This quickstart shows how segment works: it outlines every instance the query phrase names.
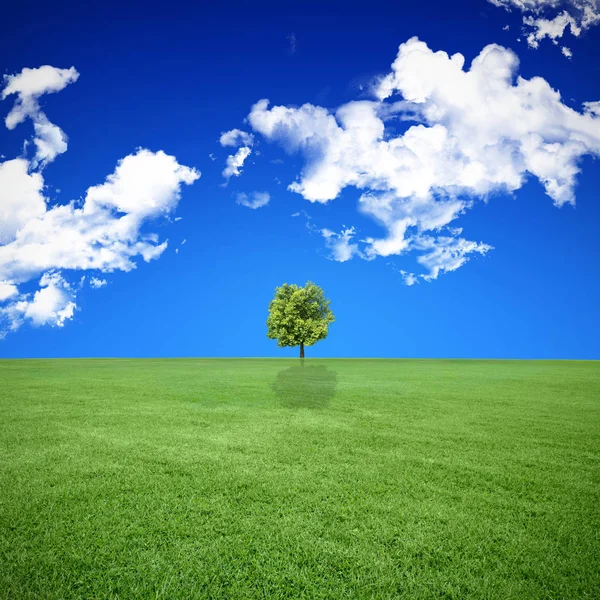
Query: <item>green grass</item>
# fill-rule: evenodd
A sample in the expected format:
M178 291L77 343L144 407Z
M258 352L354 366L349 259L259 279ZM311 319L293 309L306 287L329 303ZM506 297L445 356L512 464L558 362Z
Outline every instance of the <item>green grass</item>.
M30 598L336 598L579 599L600 597L600 362L337 360L307 360L303 370L292 360L181 360L58 360L0 361L0 598L20 600Z

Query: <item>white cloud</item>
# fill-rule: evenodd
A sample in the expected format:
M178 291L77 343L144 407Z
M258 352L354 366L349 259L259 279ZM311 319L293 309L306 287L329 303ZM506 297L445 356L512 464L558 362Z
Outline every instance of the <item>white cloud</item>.
M0 163L0 244L5 244L13 240L17 231L29 221L44 214L46 210L46 203L42 193L43 187L43 179L40 173L29 173L29 163L24 159L14 159Z
M423 277L432 279L465 263L470 255L488 253L490 246L461 238L447 227L478 200L493 193L517 191L529 176L537 177L556 206L575 203L574 190L582 156L600 156L600 124L596 103L587 103L581 113L562 103L560 95L540 76L529 80L516 76L519 60L512 51L494 44L485 47L466 71L464 56L431 51L426 44L413 37L401 46L390 73L379 81L375 89L376 100L350 102L333 111L311 104L269 107L268 100L261 100L252 107L248 119L253 131L280 145L289 153L302 153L306 164L296 180L287 187L312 202L326 203L338 197L347 186L362 190L358 209L387 230L384 237L366 237L360 250L357 242L350 243L354 230L345 228L346 234L325 234L333 255L345 260L356 254L366 259L416 252L427 271ZM437 235L444 229L451 235Z
M266 206L270 201L270 194L267 192L260 192L254 191L249 194L243 193L238 193L236 197L236 203L243 206L247 207L251 209L257 209Z
M552 19L546 19L539 17L526 16L523 20L524 24L532 28L525 37L530 48L538 49L540 41L547 37L557 44L557 40L561 38L567 28L570 28L571 33L576 36L580 36L581 28L577 26L576 20L565 11L564 11Z
M18 293L18 288L13 284L9 282L4 281L0 281L0 302L4 301L8 299L17 295Z
M593 102L584 102L583 105L584 109L584 113L591 115L595 117L600 117L600 101L595 101Z
M18 300L0 308L0 317L9 324L8 330L16 330L27 319L35 326L48 325L62 327L66 321L72 318L77 307L74 300L75 295L70 286L58 272L48 272L43 275L39 282L40 288L32 295L20 296ZM7 332L5 327L0 327L0 338L4 337Z
M177 206L183 184L190 185L201 176L195 169L180 165L175 158L162 151L154 152L141 148L119 161L114 172L107 177L105 182L88 188L83 200L53 205L44 196L44 180L40 169L67 149L66 137L56 125L50 123L38 104L40 95L60 91L79 77L77 70L44 66L37 69L23 69L20 74L6 76L2 99L16 93L18 99L6 119L6 125L10 130L29 117L34 123L36 155L30 160L20 158L0 161L0 338L28 321L35 325L61 326L74 315L76 308L76 292L82 288L85 275L74 288L67 280L70 270L95 270L106 273L117 270L128 271L136 267L136 258L148 261L158 257L167 246L167 241L160 242L157 234L147 231L147 224L160 217L168 217ZM39 278L39 288L31 292L21 292L20 285ZM106 285L106 280L92 276L89 286L96 288Z
M18 74L4 76L5 82L5 87L2 95L3 99L12 94L18 94L20 103L29 99L38 97L44 94L58 92L62 90L69 84L77 81L79 74L74 67L67 69L60 69L47 65L37 68L25 68Z
M94 269L102 272L127 271L135 268L138 256L147 261L159 257L168 243L160 242L157 234L145 230L149 221L171 214L179 201L182 184L190 185L201 176L196 170L179 164L175 158L161 151L156 152L140 149L119 161L115 170L104 183L88 188L83 201L52 205L44 195L44 179L39 169L67 149L66 137L56 125L50 123L38 104L38 97L45 93L57 92L78 79L77 70L45 66L38 69L25 69L18 75L6 76L2 99L16 93L17 99L5 122L10 130L27 118L31 118L34 124L36 153L32 159L19 158L0 162L0 303L0 339L27 321L35 325L63 326L66 321L73 318L76 308L76 292L81 286L73 288L66 279L68 271ZM31 293L20 292L21 284L39 277L39 288ZM103 278L91 277L90 286L97 288L107 284Z
M252 146L254 141L254 136L251 134L243 131L239 129L232 129L232 130L222 133L220 137L220 142L221 146L233 146L231 147L240 146Z
M345 262L350 260L353 256L361 254L357 243L351 243L356 233L355 227L345 227L338 233L325 228L320 231L321 235L325 238L326 244L330 251L329 259L339 262Z
M475 253L484 255L493 248L485 243L479 243L460 238L440 236L436 238L431 236L421 236L414 241L414 246L425 252L416 259L419 263L428 269L428 274L421 276L426 280L432 280L437 278L440 273L453 271L459 268L469 260L469 255Z
M14 106L5 119L5 123L8 129L13 129L27 118L33 120L35 134L34 141L36 152L33 162L34 167L39 165L43 167L67 150L67 136L59 127L50 122L40 107L38 100L41 95L61 91L69 84L77 81L79 74L74 67L67 69L60 69L46 65L35 69L25 68L18 74L4 76L5 85L1 95L3 100L14 94L18 95Z
M57 273L46 273L42 277L39 283L41 289L35 292L32 301L26 303L26 308L24 312L24 316L32 321L34 325L40 325L49 324L62 327L65 321L72 318L76 305L71 299L70 288L69 284Z
M538 48L540 41L548 37L555 45L568 29L572 35L576 37L589 28L600 23L600 2L596 0L487 0L493 4L506 10L517 9L523 13L523 31L530 48ZM562 53L571 59L570 49L562 47Z
M572 52L568 47L564 46L562 46L561 49L562 54L569 59L573 58L572 57Z
M405 285L410 286L417 284L419 281L418 276L413 273L405 271L406 270L401 270L400 273L405 284Z
M233 176L240 176L242 173L242 168L245 161L252 152L251 148L254 142L254 136L250 133L237 129L232 130L222 133L220 137L220 144L225 147L229 146L233 147L240 146L234 155L229 155L226 160L226 166L222 173L223 177L228 181Z
M233 176L240 176L242 172L241 169L245 161L251 153L251 147L244 146L239 148L235 155L229 155L226 160L226 166L222 173L223 177L228 180Z
M107 209L132 215L137 219L167 215L179 202L181 183L191 184L201 176L195 169L179 165L174 156L170 156L161 151L155 153L145 149L138 149L137 153L127 156L120 160L114 173L108 176L105 183L88 188L83 211L90 215Z
M28 221L17 231L13 240L0 247L0 279L22 282L50 269L97 269L107 273L116 270L128 271L136 267L133 258L140 256L147 261L159 256L166 247L166 242L159 243L157 234L142 232L142 226L147 220L167 215L178 203L182 184L191 184L201 175L195 170L179 165L175 158L160 151L155 153L141 149L122 159L105 183L88 188L83 204L80 208L74 203L53 206L40 215Z
M89 283L92 288L97 289L98 289L107 285L107 280L98 278L96 277L91 277Z
M135 258L140 257L147 262L160 256L167 246L167 241L160 243L158 235L144 231L144 223L166 215L178 204L182 184L191 184L201 175L195 170L178 164L175 158L160 151L155 153L140 148L136 153L123 158L103 184L88 188L82 206L74 202L50 207L21 224L8 242L0 246L0 281L10 281L17 285L48 272L56 273L55 278L42 277L40 284L43 288L32 297L20 294L1 310L10 330L17 329L27 317L35 324L47 323L61 325L74 315L74 292L58 284L63 280L61 272L70 270L129 271L136 267ZM19 188L1 188L0 197L8 198L23 191Z

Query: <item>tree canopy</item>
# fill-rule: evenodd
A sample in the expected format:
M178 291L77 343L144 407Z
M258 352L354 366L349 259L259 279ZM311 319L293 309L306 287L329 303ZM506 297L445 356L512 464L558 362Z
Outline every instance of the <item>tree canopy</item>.
M279 347L291 347L300 346L300 357L304 359L304 347L313 345L317 342L327 337L329 324L335 321L334 316L329 307L330 301L326 299L322 288L312 282L308 281L303 288L295 284L285 284L276 288L274 297L269 306L269 315L267 321L268 330L267 335L270 339L276 339Z

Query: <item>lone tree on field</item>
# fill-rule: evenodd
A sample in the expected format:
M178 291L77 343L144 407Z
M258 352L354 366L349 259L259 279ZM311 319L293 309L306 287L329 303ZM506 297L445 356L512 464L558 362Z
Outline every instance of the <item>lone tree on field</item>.
M334 316L329 307L330 301L325 298L323 290L315 284L309 281L303 288L295 284L290 285L286 284L276 288L274 297L269 306L269 315L267 321L267 338L276 339L279 347L291 347L300 346L300 358L304 359L304 346L310 346L327 337L329 324L335 321Z

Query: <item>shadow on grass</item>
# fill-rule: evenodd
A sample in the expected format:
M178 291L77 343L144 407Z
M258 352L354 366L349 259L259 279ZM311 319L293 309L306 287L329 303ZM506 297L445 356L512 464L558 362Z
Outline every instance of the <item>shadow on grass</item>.
M337 373L324 365L300 365L281 370L278 374L271 388L284 406L290 408L325 408L335 396L337 383Z

